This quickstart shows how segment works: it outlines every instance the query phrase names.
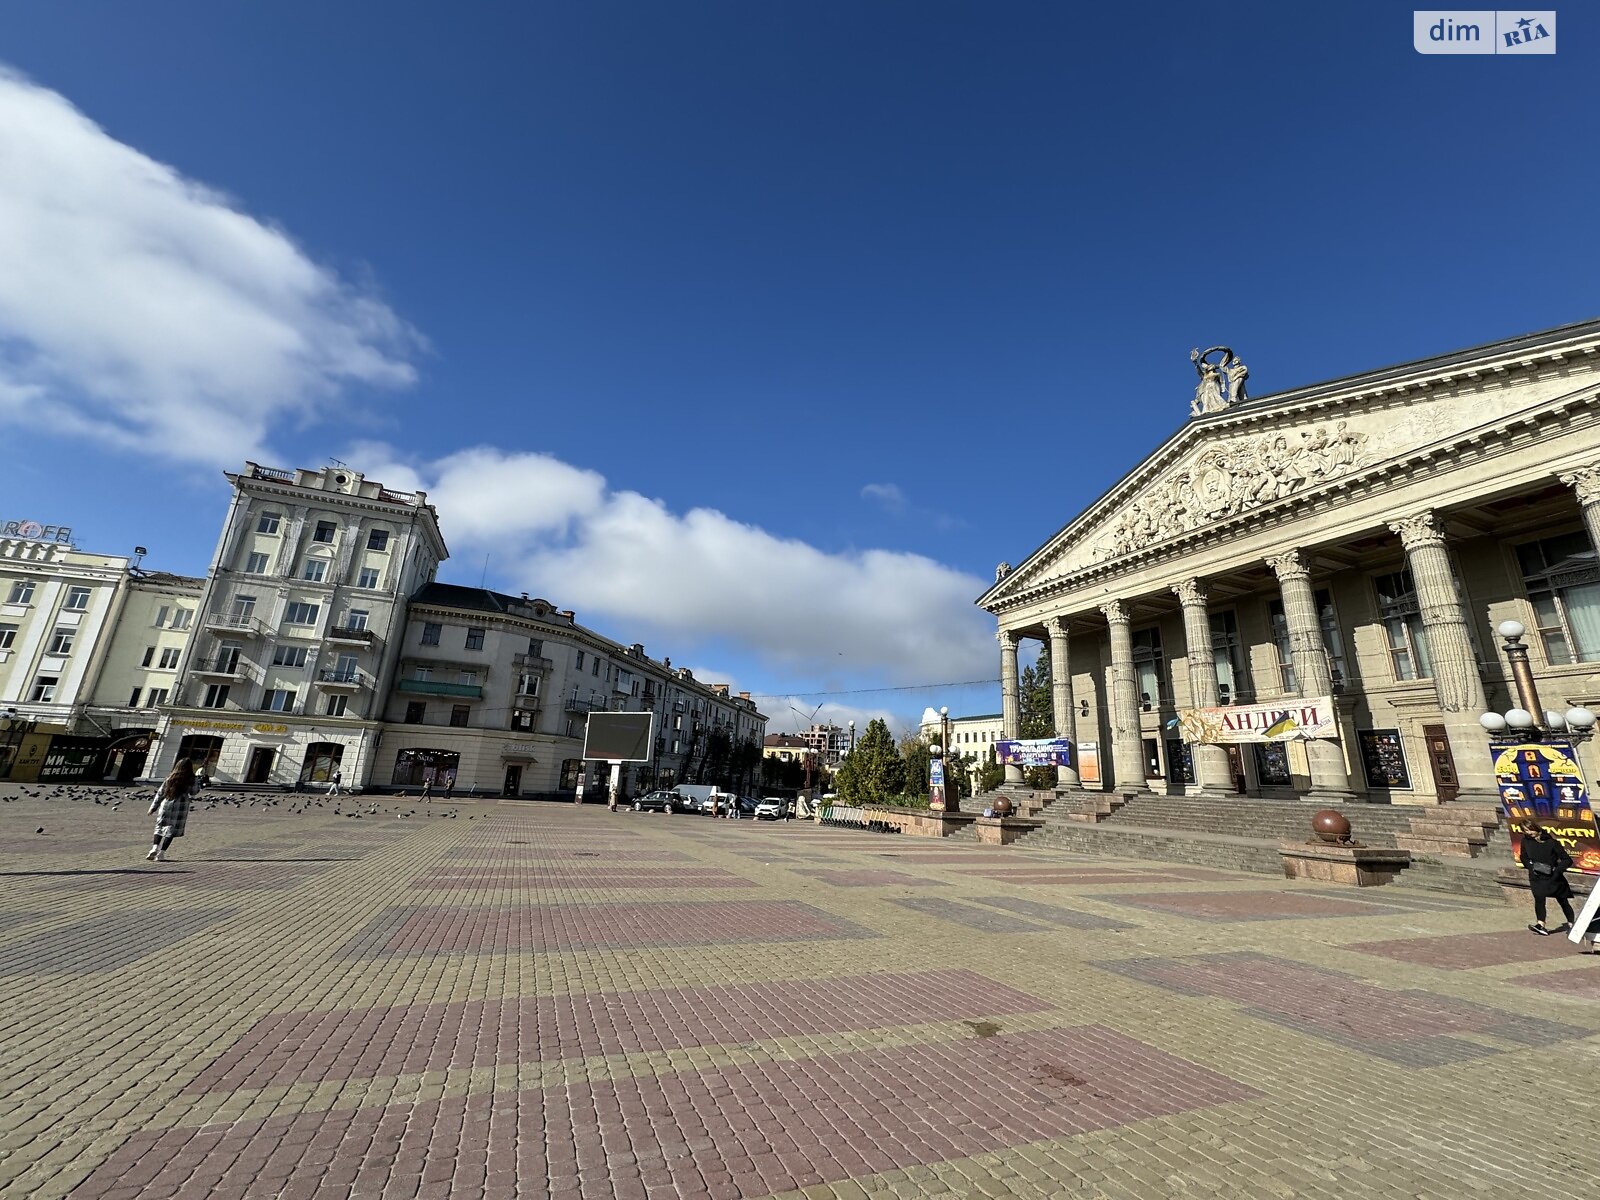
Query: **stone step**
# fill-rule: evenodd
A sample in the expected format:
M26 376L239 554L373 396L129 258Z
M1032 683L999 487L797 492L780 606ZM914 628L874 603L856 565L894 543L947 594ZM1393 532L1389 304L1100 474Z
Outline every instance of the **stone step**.
M1409 850L1417 854L1432 854L1472 858L1487 844L1487 839L1467 840L1453 836L1434 836L1416 833L1408 834L1394 834L1394 839L1398 848Z

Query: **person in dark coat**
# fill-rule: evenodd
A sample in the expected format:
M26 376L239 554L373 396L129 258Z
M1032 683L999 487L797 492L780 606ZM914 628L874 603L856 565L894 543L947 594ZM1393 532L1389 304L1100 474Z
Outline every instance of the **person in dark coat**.
M157 817L152 846L145 858L152 861L166 861L166 852L174 838L183 836L192 798L198 791L194 765L189 759L183 759L178 763L158 790L149 811Z
M1564 873L1573 866L1573 860L1558 840L1538 822L1530 822L1526 827L1521 842L1521 864L1528 872L1530 889L1534 902L1536 921L1528 927L1534 933L1544 936L1569 930L1575 914L1570 901L1573 893ZM1565 916L1566 922L1554 930L1545 927L1547 902L1555 898Z

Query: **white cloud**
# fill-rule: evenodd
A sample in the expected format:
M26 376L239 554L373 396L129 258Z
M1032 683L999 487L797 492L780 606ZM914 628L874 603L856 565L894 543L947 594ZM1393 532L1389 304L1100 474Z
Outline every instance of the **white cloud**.
M977 680L990 677L998 666L990 618L972 604L985 581L920 555L877 549L831 553L701 507L681 514L636 492L610 490L602 477L543 455L471 447L432 463L407 464L383 446L366 446L346 458L391 486L426 488L456 553L472 548L494 548L496 574L577 613L580 621L640 641L688 656L720 648L751 656L766 668L820 682L820 689L866 678L890 684Z
M279 421L315 419L346 385L403 386L415 379L409 359L422 339L382 302L310 260L287 235L238 210L230 200L114 139L60 96L0 66L0 361L0 421L19 418L22 403L48 401L57 426L127 449L192 460L231 463L260 452L269 430Z
M876 501L887 511L897 514L905 511L908 502L903 491L898 485L891 483L870 483L862 487L861 494L862 498Z

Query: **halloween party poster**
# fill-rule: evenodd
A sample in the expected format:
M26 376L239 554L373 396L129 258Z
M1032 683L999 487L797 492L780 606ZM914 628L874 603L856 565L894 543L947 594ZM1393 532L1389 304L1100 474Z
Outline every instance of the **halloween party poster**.
M1561 842L1573 860L1576 870L1600 875L1600 836L1575 752L1570 742L1500 744L1491 747L1496 778L1511 836L1513 854L1520 863L1521 842L1528 823L1536 820Z

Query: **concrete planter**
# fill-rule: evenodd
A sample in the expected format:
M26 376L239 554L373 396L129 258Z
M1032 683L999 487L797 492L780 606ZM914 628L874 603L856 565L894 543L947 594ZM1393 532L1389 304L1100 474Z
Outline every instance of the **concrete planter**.
M877 823L907 835L936 838L950 836L978 819L976 814L957 812L950 813L934 811L883 806L864 808L865 820L870 824Z
M983 843L997 845L1006 845L1043 826L1045 822L1041 819L1016 816L996 817L980 817L976 818L978 840Z
M1281 841L1280 852L1284 874L1287 878L1336 883L1356 887L1376 886L1391 883L1398 873L1411 865L1410 851L1390 848Z

